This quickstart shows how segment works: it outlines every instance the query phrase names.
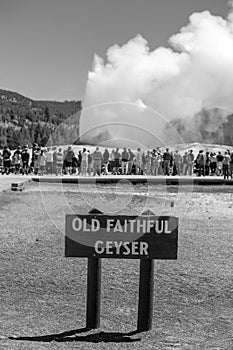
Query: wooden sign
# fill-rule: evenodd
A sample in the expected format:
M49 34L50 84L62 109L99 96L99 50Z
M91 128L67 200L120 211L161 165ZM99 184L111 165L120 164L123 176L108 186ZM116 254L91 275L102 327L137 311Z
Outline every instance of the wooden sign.
M141 259L177 259L178 233L178 217L148 215L136 216L128 216L122 215L118 216L102 215L96 215L91 214L87 215L66 215L65 257L72 257L110 258Z

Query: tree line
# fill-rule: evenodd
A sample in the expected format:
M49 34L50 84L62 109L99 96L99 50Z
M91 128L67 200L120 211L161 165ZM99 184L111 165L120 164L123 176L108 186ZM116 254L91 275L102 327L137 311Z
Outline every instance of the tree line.
M49 101L34 101L26 98L16 93L3 90L0 90L0 149L7 145L12 149L14 149L18 146L22 146L26 144L31 145L35 142L43 147L49 143L58 144L67 144L71 140L78 139L79 133L79 120L82 106L81 105L81 101L67 101L63 102Z

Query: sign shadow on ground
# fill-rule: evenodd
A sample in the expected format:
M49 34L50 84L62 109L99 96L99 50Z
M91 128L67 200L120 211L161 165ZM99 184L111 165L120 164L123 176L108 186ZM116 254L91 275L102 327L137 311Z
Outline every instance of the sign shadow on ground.
M26 341L45 342L50 342L54 341L59 342L82 342L97 343L102 342L109 343L107 342L120 343L128 343L141 341L141 338L132 338L130 337L140 333L139 331L123 332L101 332L84 335L77 336L76 334L83 333L91 330L88 328L82 328L74 330L68 331L56 334L51 334L47 335L37 336L9 337L10 340Z

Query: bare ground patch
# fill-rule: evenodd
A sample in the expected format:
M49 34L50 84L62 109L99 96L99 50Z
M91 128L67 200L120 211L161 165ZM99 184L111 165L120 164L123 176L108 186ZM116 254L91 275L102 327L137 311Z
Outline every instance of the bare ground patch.
M138 260L103 259L101 326L100 330L85 332L86 259L64 258L64 237L50 219L35 185L28 185L26 191L22 193L5 192L0 195L1 200L0 213L1 242L0 247L1 285L0 289L1 309L0 343L2 349L158 349L233 349L233 326L232 287L233 237L232 194L229 189L220 192L219 188L197 189L190 193L184 190L177 201L172 192L164 194L158 191L149 195L137 193L125 208L125 214L134 214L146 205L155 211L182 217L179 229L179 249L177 261L155 261L155 283L153 328L150 332L138 334L134 333L136 326L139 264ZM89 207L81 194L67 190L66 196L67 200L74 210L81 213L87 213ZM50 203L55 216L59 217L63 205L60 193L52 190L46 192L46 203ZM113 198L114 194L106 192L105 197ZM127 193L121 196L124 201ZM174 199L174 206L169 205Z

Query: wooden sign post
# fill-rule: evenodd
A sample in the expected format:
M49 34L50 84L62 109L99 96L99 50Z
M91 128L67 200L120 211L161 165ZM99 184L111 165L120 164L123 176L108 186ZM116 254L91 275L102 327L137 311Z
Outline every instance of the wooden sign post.
M88 257L87 284L87 291L86 314L86 329L94 329L99 328L100 324L100 316L101 294L101 258L96 258ZM101 214L103 213L93 208L88 214Z
M137 327L138 331L145 331L150 330L152 326L153 306L153 293L154 263L153 259L177 259L178 241L178 218L167 216L157 216L151 212L146 212L139 216L129 216L121 215L117 216L105 215L98 211L93 210L87 215L66 215L65 257L88 257L87 292L86 327L90 329L98 328L100 324L101 275L101 258L113 258L140 259L139 303L138 304L138 316Z
M97 258L88 258L87 284L87 295L86 318L86 329L94 329L99 328L100 324L100 314L101 292L101 259Z
M138 313L137 330L141 331L145 331L150 330L152 326L153 308L153 301L154 279L154 260L150 259L146 260L142 259L140 261L140 269L139 290Z
M152 326L153 310L153 302L154 280L154 259L150 259L146 260L141 258L140 263L139 289L138 309L137 331L146 331L150 330ZM142 213L142 215L154 215L154 213L149 210Z

